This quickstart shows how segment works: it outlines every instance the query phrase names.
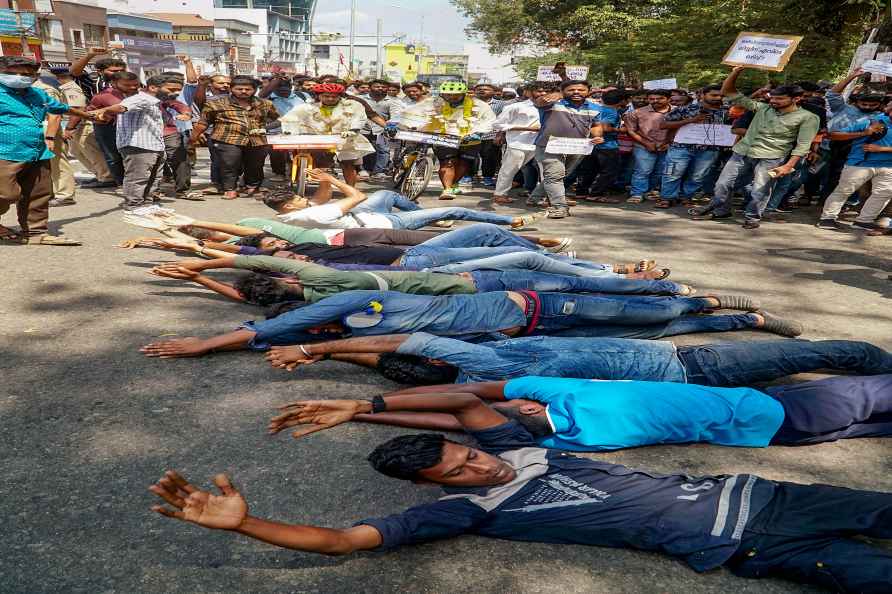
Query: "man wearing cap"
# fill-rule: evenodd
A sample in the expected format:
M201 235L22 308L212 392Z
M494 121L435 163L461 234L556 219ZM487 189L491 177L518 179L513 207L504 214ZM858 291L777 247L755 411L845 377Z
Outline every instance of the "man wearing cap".
M468 86L462 81L446 81L439 86L439 97L431 97L409 106L400 114L400 128L418 130L436 134L460 137L460 145L456 148L439 146L433 149L440 163L439 176L444 189L440 196L440 200L450 200L462 192L456 182L468 174L481 149L481 136L490 132L496 117L489 105L483 101L467 94Z
M117 184L109 170L106 160L96 139L92 122L73 117L67 118L62 135L72 156L85 168L94 175L94 179L80 184L81 187L96 188L115 187ZM85 108L87 104L87 97L76 79L72 76L68 67L50 68L50 71L59 81L59 90L64 94L66 103L70 106L80 108Z

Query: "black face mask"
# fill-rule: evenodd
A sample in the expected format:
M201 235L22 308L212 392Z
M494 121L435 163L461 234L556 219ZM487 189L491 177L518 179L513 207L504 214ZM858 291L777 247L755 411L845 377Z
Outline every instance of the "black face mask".
M858 106L856 106L858 110L862 112L863 113L874 113L878 111L878 107L877 109L871 108L865 108Z
M173 98L174 96L172 94L162 90L158 90L156 93L156 98L162 101L166 101Z

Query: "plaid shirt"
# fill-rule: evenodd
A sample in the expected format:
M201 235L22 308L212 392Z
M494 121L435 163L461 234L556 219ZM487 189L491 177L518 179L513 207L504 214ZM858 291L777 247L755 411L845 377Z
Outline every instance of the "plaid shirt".
M265 134L250 134L251 130L265 129L268 123L279 120L279 115L271 101L255 97L251 97L251 104L249 108L242 107L234 98L229 96L208 101L202 111L200 123L209 126L214 126L210 136L214 141L241 146L262 146L268 144Z
M700 114L702 108L704 113L708 118L705 124L720 125L730 124L731 122L728 115L729 109L725 107L714 109L698 102L694 102L686 106L676 108L671 111L664 117L664 121L669 122L677 122L683 120L690 119ZM696 151L711 150L719 150L726 147L707 145L699 145L683 144L672 142L671 146L683 148Z
M160 107L161 101L153 96L143 92L139 92L122 100L121 104L128 109L117 117L116 141L118 148L133 147L160 152L165 150L163 135L164 123Z

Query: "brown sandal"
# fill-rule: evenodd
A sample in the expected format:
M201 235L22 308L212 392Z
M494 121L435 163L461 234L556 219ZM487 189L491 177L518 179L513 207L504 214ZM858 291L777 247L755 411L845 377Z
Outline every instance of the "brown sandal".
M634 264L613 264L613 272L617 274L627 274L644 272L652 270L656 267L656 260L642 260Z
M493 196L491 201L495 204L506 205L515 203L515 199L507 196Z
M674 203L670 201L661 199L655 202L654 207L661 209L668 209L673 207Z
M583 198L586 202L604 204L618 204L622 201L618 199L613 199L606 196L588 196Z

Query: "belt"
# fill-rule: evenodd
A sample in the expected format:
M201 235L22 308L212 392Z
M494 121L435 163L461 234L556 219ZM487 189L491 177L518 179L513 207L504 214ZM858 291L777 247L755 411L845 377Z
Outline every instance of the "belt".
M526 302L525 314L527 321L527 325L523 332L524 335L530 335L535 330L541 316L541 301L537 292L533 291L521 290L516 292L523 296Z

